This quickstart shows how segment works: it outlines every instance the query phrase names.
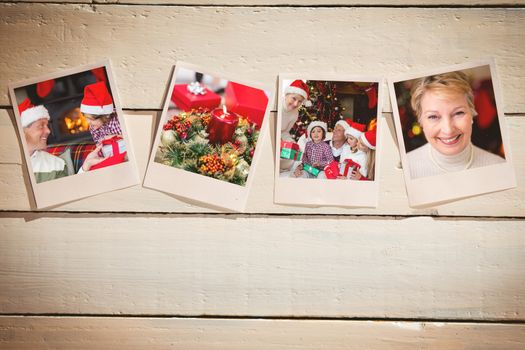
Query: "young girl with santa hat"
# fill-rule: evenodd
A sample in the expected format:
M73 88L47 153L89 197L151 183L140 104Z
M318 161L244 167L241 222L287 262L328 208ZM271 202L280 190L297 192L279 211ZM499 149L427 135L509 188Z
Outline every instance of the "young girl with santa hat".
M105 82L101 81L85 86L83 99L81 103L80 110L86 118L89 124L89 130L94 141L98 145L105 139L109 138L115 135L122 135L122 131L117 116L114 110L113 100L106 86Z
M374 180L375 166L376 135L376 129L373 129L362 134L359 139L357 147L358 149L366 154L366 161L365 166L363 166L358 170L354 170L352 173L351 179L358 180Z
M313 121L308 127L308 140L305 147L301 165L300 163L293 173L293 177L317 178L325 178L323 168L334 160L330 146L324 141L327 131L327 127L326 123L319 121ZM303 169L309 167L321 170L318 175L314 175Z
M340 158L339 169L340 167L340 174L344 174L347 167L349 166L355 169L366 168L367 154L358 147L359 140L366 128L366 125L350 121L347 121L348 125L345 132L345 136L347 137L347 143L342 152ZM342 179L351 177L352 172L347 170L346 175L340 175L338 178Z

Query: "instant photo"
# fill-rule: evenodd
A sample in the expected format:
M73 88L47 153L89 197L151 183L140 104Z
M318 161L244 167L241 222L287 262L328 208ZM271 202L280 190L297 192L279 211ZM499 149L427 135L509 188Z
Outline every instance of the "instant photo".
M377 207L379 162L381 124L381 79L366 77L312 77L307 75L288 74L279 76L277 133L276 138L275 203L306 205L335 205L353 207Z
M105 192L116 190L138 184L139 180L132 149L129 142L122 112L116 91L116 87L108 61L98 63L32 79L10 85L10 95L31 186L37 208L48 207Z
M144 186L215 206L238 211L244 211L256 164L260 156L260 140L266 129L271 97L270 90L255 83L231 80L223 76L189 64L177 63L168 92L149 162Z
M434 205L457 199L516 187L515 173L512 164L504 117L502 110L502 100L494 62L490 60L438 69L422 74L408 74L390 79L389 84L397 136L399 144L406 186L410 205L416 207Z

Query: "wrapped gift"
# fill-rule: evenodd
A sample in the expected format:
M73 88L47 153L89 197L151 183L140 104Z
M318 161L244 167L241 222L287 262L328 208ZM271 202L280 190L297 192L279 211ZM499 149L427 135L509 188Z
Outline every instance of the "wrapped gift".
M302 152L300 152L300 148L298 144L293 142L285 141L281 141L280 151L280 158L285 159L296 160L300 160L302 155Z
M179 108L184 111L201 108L213 109L219 106L221 102L221 96L220 96L199 83L195 82L190 84L179 84L174 86L171 99L177 106Z
M99 169L105 167L114 165L125 162L127 153L125 149L125 145L121 136L116 136L102 141L102 149L108 145L111 149L111 154L108 158L101 162L91 167L91 170Z
M316 177L318 176L321 171L321 170L318 169L308 164L303 164L303 170Z
M103 146L102 145L101 151L104 157L110 157L114 155L113 144L104 144L104 142L102 142ZM116 140L117 143L118 151L116 154L120 154L126 152L126 148L124 140L121 138Z
M348 175L352 173L353 170L357 170L361 168L360 164L359 164L355 162L351 159L347 159L340 165L342 166L342 170L341 172L344 176L348 177Z
M337 161L333 161L327 165L324 169L325 174L327 179L337 179L337 178L339 175L339 164Z
M225 91L225 103L229 111L231 111L243 116L249 120L249 122L254 123L258 129L261 127L268 104L268 98L263 90L232 82L228 82Z

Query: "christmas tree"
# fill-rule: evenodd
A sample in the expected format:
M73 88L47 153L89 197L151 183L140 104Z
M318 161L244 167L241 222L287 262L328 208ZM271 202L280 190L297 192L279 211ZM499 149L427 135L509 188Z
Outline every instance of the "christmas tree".
M309 107L302 106L299 110L299 116L298 120L290 132L291 136L297 141L301 136L307 132L308 125L313 121L320 120L327 123L329 131L331 131L339 120L343 118L342 111L337 94L337 87L336 82L328 81L305 81L309 89L310 100L313 104Z

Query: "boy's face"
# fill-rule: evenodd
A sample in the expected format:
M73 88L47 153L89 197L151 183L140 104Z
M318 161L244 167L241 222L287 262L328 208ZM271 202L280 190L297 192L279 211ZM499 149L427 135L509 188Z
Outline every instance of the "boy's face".
M99 128L104 124L102 116L103 117L105 116L101 115L94 115L86 113L83 113L90 126L94 129L98 129Z
M320 127L317 126L313 128L311 132L311 137L314 143L318 143L322 141L323 139L323 129Z
M285 95L285 107L286 111L290 112L291 111L296 110L301 106L304 101L304 97L298 94L292 93L290 93Z

